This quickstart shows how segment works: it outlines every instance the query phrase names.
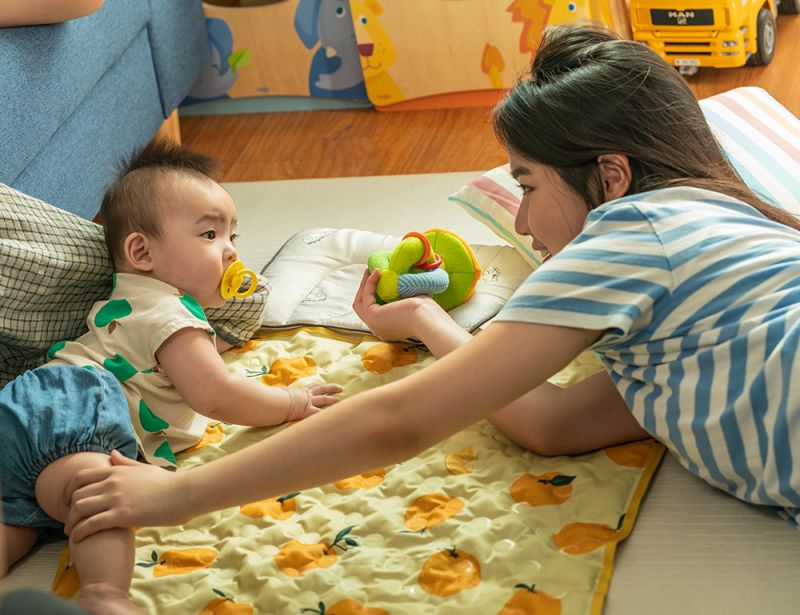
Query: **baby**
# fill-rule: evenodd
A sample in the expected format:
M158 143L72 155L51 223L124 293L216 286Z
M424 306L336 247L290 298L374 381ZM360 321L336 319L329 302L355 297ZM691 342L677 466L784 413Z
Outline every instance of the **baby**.
M219 341L205 317L204 308L220 307L235 289L226 288L230 265L238 266L236 245L236 208L230 196L217 182L217 162L205 156L162 142L149 146L132 160L108 190L101 206L107 244L116 270L110 299L95 303L88 316L89 331L75 341L56 343L48 353L50 360L45 366L26 372L0 390L0 465L8 565L14 563L33 546L40 530L63 527L71 497L67 484L79 469L108 464L108 454L114 449L133 459L140 453L149 463L174 469L176 453L199 442L210 420L261 426L302 419L337 401L332 395L341 391L340 386L313 384L303 388L270 387L228 371L218 353L229 346ZM134 555L133 535L130 529L110 529L70 547L81 581L81 605L92 613L141 613L128 598Z

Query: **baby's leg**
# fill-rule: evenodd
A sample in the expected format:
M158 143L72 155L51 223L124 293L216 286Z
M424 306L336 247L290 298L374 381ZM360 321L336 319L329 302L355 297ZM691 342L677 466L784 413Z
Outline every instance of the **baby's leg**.
M134 562L134 545L133 530L126 528L114 528L93 535L78 543L70 542L70 550L81 581L81 605L92 614L113 615L127 613L145 613L130 601L129 592ZM85 452L62 457L45 468L38 477L36 484L36 499L47 514L60 521L65 521L68 512L72 494L67 492L69 482L76 472L85 468L109 465L108 456L104 454Z
M35 528L26 527L3 524L0 524L2 535L0 539L0 546L5 546L5 552L0 548L0 553L3 557L5 561L0 561L0 576L4 575L10 568L15 563L29 551L36 542L38 533Z

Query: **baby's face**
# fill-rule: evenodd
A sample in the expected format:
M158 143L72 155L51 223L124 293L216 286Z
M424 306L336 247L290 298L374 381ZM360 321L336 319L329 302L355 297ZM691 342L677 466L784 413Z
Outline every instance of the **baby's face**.
M152 241L151 254L154 266L152 272L156 278L172 285L193 296L204 308L219 307L225 302L220 293L220 284L223 274L229 265L238 258L235 243L237 222L235 205L229 194L217 183L209 179L190 177L176 174L159 187L164 215L161 227L161 237Z

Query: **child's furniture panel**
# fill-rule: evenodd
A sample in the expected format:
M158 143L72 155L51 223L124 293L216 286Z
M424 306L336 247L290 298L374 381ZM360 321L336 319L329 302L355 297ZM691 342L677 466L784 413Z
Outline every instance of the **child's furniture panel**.
M488 103L496 100L504 88L509 88L529 65L543 28L548 25L583 19L602 21L627 38L629 30L624 1L618 0L429 0L349 0L370 102L379 107L403 103L402 108L420 108Z
M623 36L630 36L625 0L394 0L290 0L257 6L221 6L217 3L204 3L213 57L187 99L187 103L221 99L264 96L311 96L370 102L380 108L422 108L492 103L527 68L545 25L590 18L607 24Z

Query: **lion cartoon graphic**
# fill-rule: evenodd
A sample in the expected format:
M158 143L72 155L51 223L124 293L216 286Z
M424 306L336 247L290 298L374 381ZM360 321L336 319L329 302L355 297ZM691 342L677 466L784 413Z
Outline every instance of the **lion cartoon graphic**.
M506 10L512 14L512 22L523 23L523 28L520 39L520 51L535 54L538 47L542 31L547 25L564 23L576 19L589 19L588 1L584 0L513 0Z
M404 99L399 87L386 70L397 60L397 52L388 35L378 20L378 16L383 13L383 8L377 0L351 0L350 5L367 92L373 103L380 105L386 105L398 102Z

